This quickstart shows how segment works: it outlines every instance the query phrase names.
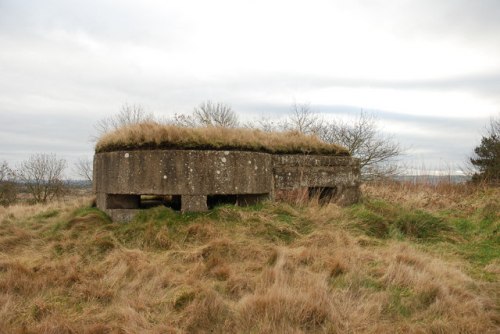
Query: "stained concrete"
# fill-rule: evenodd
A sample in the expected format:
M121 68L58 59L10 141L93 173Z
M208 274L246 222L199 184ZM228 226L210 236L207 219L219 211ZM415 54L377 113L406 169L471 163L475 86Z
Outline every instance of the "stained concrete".
M185 195L232 194L244 194L267 193L272 191L271 178L272 162L271 155L263 153L232 151L167 150L146 150L142 151L121 151L95 154L94 169L96 191L111 194Z
M354 203L359 200L360 169L358 160L351 157L337 156L311 155L273 155L273 167L274 189L283 191L304 189L309 191L309 197L318 196L320 200L328 199L339 204L346 205Z
M343 204L355 203L359 197L359 161L351 157L315 155L276 155L265 153L240 151L188 150L133 150L97 153L94 158L94 189L97 199L97 206L111 215L113 219L122 220L133 215L135 209L140 208L140 195L172 195L181 200L181 211L206 211L208 208L207 199L228 195L237 205L250 205L266 199L274 199L276 192L308 191L314 195L329 194L322 199Z

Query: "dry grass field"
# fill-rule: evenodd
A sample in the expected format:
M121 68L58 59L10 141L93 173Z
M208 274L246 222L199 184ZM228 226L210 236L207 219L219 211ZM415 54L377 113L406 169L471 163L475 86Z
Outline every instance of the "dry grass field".
M500 329L500 236L500 189L474 188L461 185L414 185L396 183L365 186L363 203L344 208L333 205L320 206L314 203L270 203L244 208L221 206L208 213L182 215L167 208L158 207L145 210L131 223L113 223L101 212L90 206L91 198L86 198L40 206L15 206L0 209L0 333L375 333L498 333Z

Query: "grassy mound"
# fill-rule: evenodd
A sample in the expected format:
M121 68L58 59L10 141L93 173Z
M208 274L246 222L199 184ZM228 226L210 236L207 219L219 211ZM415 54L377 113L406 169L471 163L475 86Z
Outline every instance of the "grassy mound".
M201 332L228 333L399 333L493 333L499 330L499 303L500 247L498 232L500 226L499 191L479 190L447 195L430 189L400 189L388 186L364 189L367 196L361 204L348 208L341 208L334 205L267 203L245 208L221 206L207 213L181 214L163 206L144 210L130 223L114 223L102 212L82 202L39 206L0 208L0 328L7 333L194 333ZM441 199L448 195L447 203L426 199L435 195Z
M274 153L294 153L337 155L349 155L346 149L338 145L325 143L315 136L305 135L298 132L277 132L269 133L254 129L241 129L214 127L192 128L180 127L151 122L127 126L106 134L99 139L96 145L96 153L120 150L149 149L192 149L207 150L211 149L218 150L241 150Z

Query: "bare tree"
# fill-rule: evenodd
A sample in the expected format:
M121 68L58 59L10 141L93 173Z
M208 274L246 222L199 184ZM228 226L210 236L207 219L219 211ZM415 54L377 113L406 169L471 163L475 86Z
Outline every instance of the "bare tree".
M5 161L0 164L0 205L8 205L16 201L17 193L17 187L15 183L15 175L12 169L7 165L9 164Z
M88 181L92 182L93 178L93 164L92 160L85 158L80 158L75 162L74 166L74 170L78 176L87 181Z
M401 152L400 145L392 137L383 135L378 127L376 117L371 114L361 112L357 118L350 124L340 120L331 121L322 125L318 132L319 137L326 142L339 144L347 148L350 153L355 157L359 158L362 174L365 179L371 179L383 176L388 176L395 173L397 169L396 165L391 163Z
M255 122L251 122L247 123L245 127L250 128L257 128L265 132L271 132L282 131L283 129L283 124L278 121L272 119L268 116L262 116Z
M291 110L291 114L284 123L276 127L272 122L267 121L258 125L263 129L269 128L273 130L295 130L303 133L316 135L325 142L342 145L347 148L351 155L359 159L362 173L364 179L370 179L389 176L395 174L399 169L393 162L396 157L401 154L401 150L400 146L392 137L383 135L378 126L376 116L363 112L352 122L348 123L341 120L325 121L311 108L310 104L303 104L293 103Z
M13 176L13 172L9 167L7 162L5 161L3 161L0 165L0 182L6 181L12 177Z
M182 127L191 127L191 128L200 126L199 122L195 119L193 115L179 114L175 114L173 119L172 122L173 124Z
M317 113L312 109L310 103L301 103L294 102L291 107L291 114L287 120L282 124L281 128L284 130L294 130L306 134L317 134L320 128L321 124L321 120Z
M237 127L239 123L238 117L234 111L229 105L219 102L215 103L210 101L207 101L202 103L194 109L191 115L176 114L173 121L175 125L190 127L208 126L227 127Z
M134 104L132 105L124 104L121 108L118 114L102 119L95 124L95 128L99 136L127 125L137 124L142 122L153 121L155 120L154 115L146 112L142 106Z
M45 202L53 198L62 194L64 190L63 176L63 172L66 167L66 161L63 159L58 159L55 154L34 154L27 160L22 162L18 168L16 174L20 182L22 182L26 187L29 193L32 195L35 202Z
M487 129L487 135L490 136L494 136L498 138L500 138L500 113L498 113L496 117L491 116L489 125Z

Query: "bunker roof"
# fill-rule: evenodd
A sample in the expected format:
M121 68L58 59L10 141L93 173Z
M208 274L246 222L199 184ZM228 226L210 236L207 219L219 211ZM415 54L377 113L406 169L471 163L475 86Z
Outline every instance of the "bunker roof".
M301 153L310 154L339 155L345 156L349 154L346 148L335 144L331 144L321 141L317 136L305 135L295 131L287 132L265 132L257 129L237 128L209 127L192 128L161 124L154 122L145 122L126 126L105 134L98 141L95 148L96 153L122 150L155 149L182 149L205 150L235 150L290 154L297 154Z

